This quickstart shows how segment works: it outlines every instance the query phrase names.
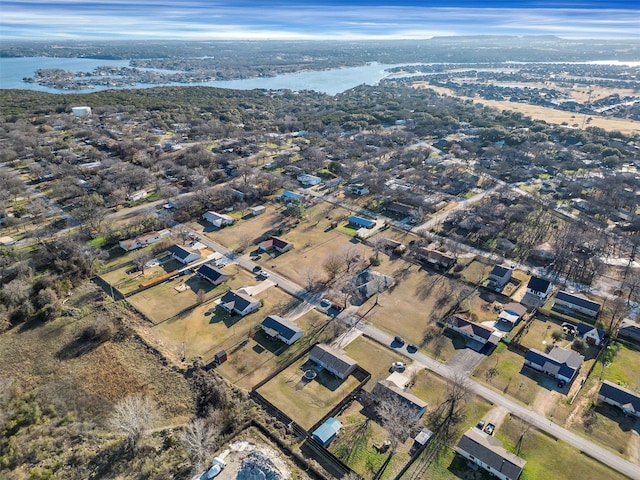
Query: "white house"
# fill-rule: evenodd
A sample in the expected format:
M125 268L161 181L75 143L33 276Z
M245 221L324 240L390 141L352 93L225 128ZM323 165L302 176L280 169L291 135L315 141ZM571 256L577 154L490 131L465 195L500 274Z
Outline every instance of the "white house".
M625 414L640 418L640 394L637 393L608 381L603 381L598 394L598 400L620 408Z
M218 228L222 228L222 227L231 225L234 223L235 219L229 215L223 214L218 213L213 211L208 211L203 214L202 218L214 226Z
M179 245L173 244L168 250L168 254L176 260L185 265L201 258L201 254L197 251L193 251L185 248Z
M264 205L260 205L258 206L250 207L250 214L253 216L264 214L266 210L266 208Z
M556 296L554 304L552 308L561 312L570 314L574 312L586 315L595 319L599 313L601 306L601 304L590 300L583 296L574 294L564 291L560 291Z
M170 237L170 231L165 229L160 231L151 232L134 238L125 240L120 240L119 245L123 250L128 251L134 250L157 242L164 238Z
M520 476L526 463L525 460L504 449L500 441L494 437L475 428L472 428L465 433L456 447L456 452L464 457L471 462L482 468L500 480L517 480Z
M132 202L134 202L145 198L148 196L148 192L146 190L142 189L141 190L137 190L132 193L128 195L128 200Z
M584 357L573 351L562 348L556 345L552 349L548 354L531 348L525 355L524 364L545 374L568 383L572 381L581 367Z
M82 117L90 116L91 114L91 107L87 106L81 106L77 107L72 107L72 110L73 116L77 118Z
M279 339L280 340L290 346L303 336L304 331L293 322L276 315L270 315L265 318L261 324L261 327L267 336Z
M537 308L542 305L552 289L552 285L550 281L534 276L532 276L528 283L525 294L520 303L529 307Z
M598 346L603 342L606 335L604 330L596 328L596 327L582 323L579 323L576 329L577 334L588 344Z
M345 355L343 351L336 349L325 344L316 344L311 350L308 357L318 366L328 371L339 378L344 379L354 371L357 365L356 361Z
M248 295L238 291L230 290L219 300L219 306L231 314L235 313L239 315L244 316L256 311L260 308L260 302Z
M302 174L297 176L297 180L304 186L308 187L313 186L320 184L322 180L320 177L312 175L306 174Z

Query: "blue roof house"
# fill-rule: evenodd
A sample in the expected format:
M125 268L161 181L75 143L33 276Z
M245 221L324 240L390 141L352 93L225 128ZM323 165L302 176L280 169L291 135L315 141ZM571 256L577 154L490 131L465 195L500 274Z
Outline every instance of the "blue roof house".
M312 433L312 437L321 444L326 447L337 435L342 426L342 425L338 420L333 417L330 417Z
M357 228L365 228L370 229L377 225L375 221L356 216L350 216L348 222L350 226Z

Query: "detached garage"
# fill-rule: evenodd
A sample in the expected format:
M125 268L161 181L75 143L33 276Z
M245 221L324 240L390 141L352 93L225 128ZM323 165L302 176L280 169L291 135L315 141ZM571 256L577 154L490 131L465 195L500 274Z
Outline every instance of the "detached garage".
M312 433L313 438L325 447L329 445L334 438L336 437L342 426L342 425L338 420L333 417L330 417Z

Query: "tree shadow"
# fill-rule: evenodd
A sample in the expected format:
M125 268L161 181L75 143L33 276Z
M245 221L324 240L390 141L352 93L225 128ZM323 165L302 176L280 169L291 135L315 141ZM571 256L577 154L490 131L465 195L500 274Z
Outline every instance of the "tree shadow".
M66 360L79 357L90 353L108 341L108 339L94 340L94 341L86 339L83 335L79 335L68 343L55 355L57 359Z

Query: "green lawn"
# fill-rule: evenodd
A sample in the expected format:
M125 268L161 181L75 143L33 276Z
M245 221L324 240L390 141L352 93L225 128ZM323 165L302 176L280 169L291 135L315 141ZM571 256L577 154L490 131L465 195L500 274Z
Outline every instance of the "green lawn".
M619 343L612 343L609 348L616 352L611 363L603 365L600 363L594 368L594 374L598 374L602 373L602 378L624 386L634 391L640 391L640 352L634 349Z
M392 363L403 359L388 348L385 347L371 340L364 337L359 337L348 345L345 350L348 355L359 363L363 368L371 373L371 379L365 386L366 391L371 391L375 385L377 381L387 378L390 374L389 369Z

